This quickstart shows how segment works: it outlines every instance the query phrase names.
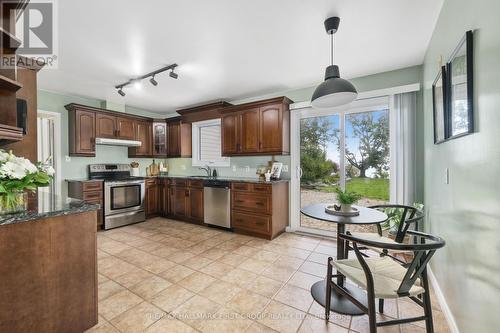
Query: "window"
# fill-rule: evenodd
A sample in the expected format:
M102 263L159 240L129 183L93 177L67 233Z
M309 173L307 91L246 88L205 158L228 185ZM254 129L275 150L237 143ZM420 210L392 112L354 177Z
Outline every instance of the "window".
M221 156L221 120L219 119L210 120L192 123L192 147L193 151L192 164L194 166L201 166L208 165L218 167L230 167L230 158Z

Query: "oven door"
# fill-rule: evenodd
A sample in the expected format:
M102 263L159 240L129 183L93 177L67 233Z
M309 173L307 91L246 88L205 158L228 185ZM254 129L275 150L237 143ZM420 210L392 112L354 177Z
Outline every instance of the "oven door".
M144 181L129 181L125 182L110 182L105 184L105 215L110 215L128 212L144 210L144 206L145 188Z

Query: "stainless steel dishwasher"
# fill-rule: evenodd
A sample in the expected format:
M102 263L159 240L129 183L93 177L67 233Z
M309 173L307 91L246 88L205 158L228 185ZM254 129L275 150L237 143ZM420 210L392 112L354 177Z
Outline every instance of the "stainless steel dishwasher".
M230 194L230 182L214 179L204 181L204 222L207 224L225 228L231 228L231 224L230 203L231 199Z

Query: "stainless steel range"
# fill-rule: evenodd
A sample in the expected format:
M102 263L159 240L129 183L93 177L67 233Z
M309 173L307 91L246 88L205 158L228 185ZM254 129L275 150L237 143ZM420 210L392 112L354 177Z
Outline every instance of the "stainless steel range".
M110 229L134 223L145 221L144 201L145 195L145 182L143 177L130 177L130 166L126 164L94 164L89 166L89 179L102 179L104 182L104 229Z

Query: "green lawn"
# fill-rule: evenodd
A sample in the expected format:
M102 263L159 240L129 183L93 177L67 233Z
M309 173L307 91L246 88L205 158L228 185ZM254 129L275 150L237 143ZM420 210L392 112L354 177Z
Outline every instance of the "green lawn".
M353 178L347 182L346 185L347 190L358 193L367 198L376 199L387 201L389 200L389 179L359 178ZM330 192L334 192L336 187L330 186L332 187L323 187L318 190Z

